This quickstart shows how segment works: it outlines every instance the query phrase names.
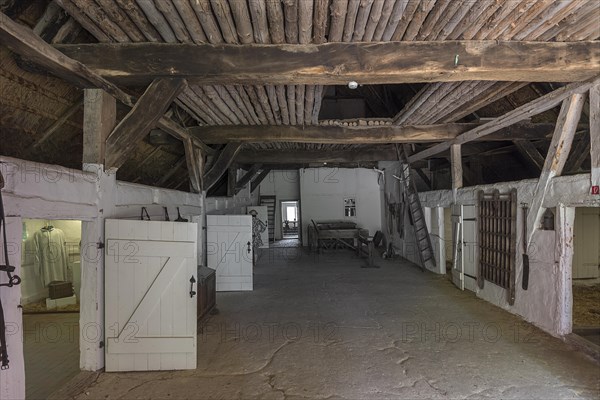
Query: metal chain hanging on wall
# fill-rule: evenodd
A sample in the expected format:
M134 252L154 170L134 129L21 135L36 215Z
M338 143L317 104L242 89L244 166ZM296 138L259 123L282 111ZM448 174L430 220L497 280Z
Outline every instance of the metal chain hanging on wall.
M1 191L4 187L4 179L0 171L0 233L2 236L4 256L4 264L0 266L0 272L5 272L8 279L8 283L1 283L0 287L6 287L10 288L21 283L21 277L14 275L15 267L11 266L8 255L8 248L6 228L6 223ZM6 338L6 325L1 298L0 299L0 368L4 370L9 368L9 362Z

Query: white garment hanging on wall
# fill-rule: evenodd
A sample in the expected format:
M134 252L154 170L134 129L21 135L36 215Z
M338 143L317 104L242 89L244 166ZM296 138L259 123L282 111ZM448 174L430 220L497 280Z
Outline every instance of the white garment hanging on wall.
M36 274L39 276L43 286L46 287L51 281L67 281L67 256L65 236L62 230L51 227L45 227L34 233L33 244L35 253L34 264Z

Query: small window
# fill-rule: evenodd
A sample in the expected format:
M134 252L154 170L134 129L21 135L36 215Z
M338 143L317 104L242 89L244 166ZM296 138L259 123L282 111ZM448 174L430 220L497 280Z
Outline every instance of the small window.
M344 215L347 217L356 217L356 199L354 198L345 198L344 201Z

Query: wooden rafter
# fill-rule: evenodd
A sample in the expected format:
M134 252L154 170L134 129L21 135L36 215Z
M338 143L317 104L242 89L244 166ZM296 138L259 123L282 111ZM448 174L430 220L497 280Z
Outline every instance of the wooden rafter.
M235 192L236 194L251 181L262 167L262 164L253 164L249 169L236 183L235 186Z
M600 84L596 84L590 88L590 138L591 144L590 148L591 160L591 173L592 185L596 186L600 185Z
M442 82L473 80L540 82L570 82L584 80L596 74L600 66L600 43L596 41L566 43L550 42L445 41L417 42L337 43L288 45L250 44L242 46L235 45L138 43L63 45L56 46L61 52L82 62L111 80L130 83L144 83L161 76L182 77L196 84L321 84L327 85L344 84L353 79L363 84L384 84L435 81ZM458 54L460 62L455 63Z
M147 135L150 129L154 128L176 96L185 84L185 80L164 78L155 80L146 90L123 120L117 125L107 140L106 147L106 166L118 168L126 161L128 157L135 149L135 145Z
M203 189L208 190L218 182L218 181L228 169L235 159L241 148L241 143L235 142L227 144L219 153L216 159L213 163L209 171L203 176L204 185Z
M542 171L543 166L544 162L544 158L534 144L528 140L518 139L513 141L518 151L529 164L533 165L536 169L537 174Z
M252 193L258 188L260 184L268 175L271 170L271 168L266 167L268 168L263 168L262 170L251 183L251 193Z
M412 162L430 157L449 149L452 144L463 144L478 139L496 132L501 129L527 119L534 115L547 111L557 105L570 96L588 91L591 87L600 83L600 77L595 77L583 82L578 82L567 85L530 102L508 113L459 136L455 139L451 141L438 144L409 157L409 161Z

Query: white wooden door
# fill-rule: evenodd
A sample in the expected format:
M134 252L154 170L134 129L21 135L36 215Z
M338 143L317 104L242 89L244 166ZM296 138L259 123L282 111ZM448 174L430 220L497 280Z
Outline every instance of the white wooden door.
M459 289L464 290L465 286L463 247L463 205L452 205L452 234L453 254L452 277L452 281Z
M105 227L105 339L106 371L138 371L196 369L197 298L193 292L197 291L197 223L150 221L106 220Z
M574 236L573 279L587 279L599 277L600 257L600 208L576 208L576 213L574 227Z
M465 289L473 291L477 291L477 267L479 260L479 251L477 227L477 210L475 205L463 205L462 208L461 228L462 232L462 256L464 280Z
M252 262L253 258L252 241L252 215L208 215L207 220L207 266L216 270L216 291L253 291L253 277Z

